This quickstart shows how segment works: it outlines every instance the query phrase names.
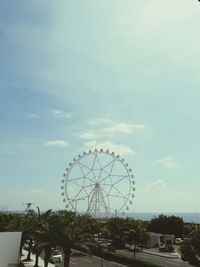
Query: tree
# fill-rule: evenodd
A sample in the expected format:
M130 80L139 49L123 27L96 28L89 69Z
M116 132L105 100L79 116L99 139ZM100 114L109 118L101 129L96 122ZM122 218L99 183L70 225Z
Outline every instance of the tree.
M128 244L132 246L133 244L134 248L134 251L133 249L134 255L134 262L135 260L136 251L136 247L137 245L141 245L141 246L146 242L149 237L149 236L145 227L142 221L135 221L132 223L132 227L129 231L125 232L125 239Z
M123 237L124 236L124 232L129 230L130 228L130 221L131 220L122 218L116 217L112 217L106 222L106 226L109 232L112 239L119 239Z
M41 215L40 225L40 229L35 233L36 240L38 240L37 245L37 249L44 249L44 266L47 267L53 251L54 249L58 248L62 249L64 256L64 267L69 267L70 256L71 254L71 249L76 246L87 246L93 237L93 233L98 229L97 221L88 216L77 216L74 212L60 211L56 213L50 212Z
M5 231L7 229L9 222L9 215L3 212L0 212L0 232Z
M22 233L22 235L21 250L25 242L28 242L28 251L27 258L23 261L31 261L31 253L33 245L33 242L35 238L35 232L38 228L39 227L38 222L38 218L36 213L32 210L31 210L25 214L26 215L21 216L21 226L20 226Z
M196 252L190 241L191 240L184 240L183 243L182 243L180 248L181 252L181 258L186 261L190 261L195 257L196 253Z
M165 234L173 234L177 237L178 237L182 236L184 229L184 223L183 219L177 216L167 216L162 214L157 217L155 217L152 219L151 220L147 227L148 231Z
M52 221L52 210L48 210L48 211L38 216L39 221L38 228L35 230L34 235L36 242L34 248L34 250L36 254L36 261L35 265L37 265L38 258L41 251L44 251L44 267L47 267L51 256L53 248L56 246L55 234L56 236L55 226Z
M183 260L185 260L189 261L192 265L199 266L200 266L199 255L200 257L200 225L196 224L193 224L192 227L189 237L187 240L184 240L181 246L181 255Z
M192 226L192 230L190 235L190 239L191 245L195 248L196 254L200 256L200 225L194 224Z
M84 216L75 216L75 214L69 212L65 212L61 214L56 214L52 217L52 221L54 221L54 225L56 226L54 230L55 232L54 236L55 240L57 246L61 246L64 256L64 267L69 267L70 256L71 254L71 249L76 246L82 246L87 247L88 243L89 244L93 237L93 233L95 232L96 226L92 223L95 223L92 218ZM90 221L91 225L87 223Z

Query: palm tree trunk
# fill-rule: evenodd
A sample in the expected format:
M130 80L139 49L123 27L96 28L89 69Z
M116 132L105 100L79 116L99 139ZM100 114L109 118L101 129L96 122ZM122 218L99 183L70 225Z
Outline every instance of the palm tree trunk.
M26 261L31 261L31 251L29 249L28 252L27 256Z
M28 252L27 256L26 261L31 261L31 256L32 242L32 238L30 238L28 250Z
M35 262L34 267L38 267L39 260L39 256L37 252L35 255Z
M71 251L70 247L69 249L65 249L63 250L64 258L64 267L69 267L70 259Z
M134 243L134 260L135 262L136 254L136 245L137 243L135 238Z
M44 265L44 267L48 267L48 265L51 255L51 249L47 248L48 249L45 249Z

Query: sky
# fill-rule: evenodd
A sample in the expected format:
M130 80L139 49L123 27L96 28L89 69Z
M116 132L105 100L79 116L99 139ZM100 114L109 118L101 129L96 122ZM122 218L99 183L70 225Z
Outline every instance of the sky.
M25 210L25 203L30 202L44 210L65 208L61 194L61 181L65 169L73 159L89 149L102 148L114 152L124 158L131 168L135 177L136 189L131 212L199 212L200 166L199 162L200 110L200 63L200 3L195 0L170 0L166 1L154 0L149 1L117 0L86 1L68 0L36 0L32 1L20 0L2 0L0 4L0 130L0 206L15 210Z

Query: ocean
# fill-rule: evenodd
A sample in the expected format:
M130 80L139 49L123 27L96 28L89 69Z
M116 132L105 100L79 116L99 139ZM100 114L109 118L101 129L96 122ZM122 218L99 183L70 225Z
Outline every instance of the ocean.
M125 212L125 215L123 216L122 217L129 217L145 221L150 221L152 218L157 217L161 214L169 216L173 215L176 216L181 217L185 223L199 223L200 225L200 212ZM24 211L6 211L9 213L24 213ZM114 212L112 216L114 216L116 215ZM121 217L121 216L119 214L119 217Z
M159 212L131 212L126 214L127 217L133 217L134 219L138 219L147 221L151 220L154 217L159 217L157 216L161 214L165 215L170 216L172 215L181 217L185 223L200 223L200 213L194 212Z

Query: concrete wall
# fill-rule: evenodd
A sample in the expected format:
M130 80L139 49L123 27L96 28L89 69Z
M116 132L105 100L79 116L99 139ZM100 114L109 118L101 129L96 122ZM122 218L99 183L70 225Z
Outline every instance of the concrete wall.
M18 262L19 258L19 253L21 238L21 232L0 232L0 267L7 267L9 263L10 264L14 264Z

